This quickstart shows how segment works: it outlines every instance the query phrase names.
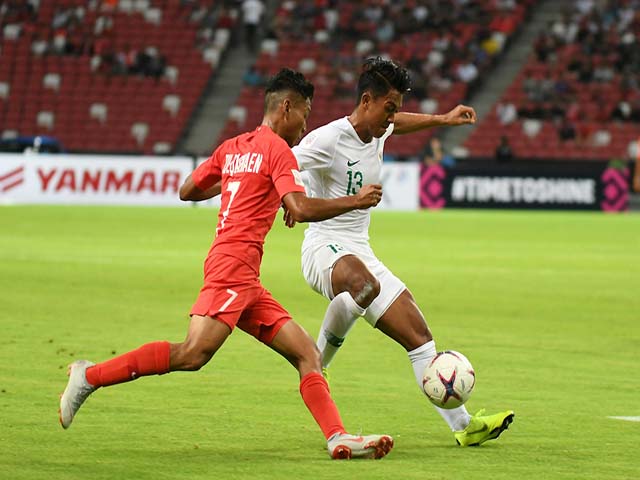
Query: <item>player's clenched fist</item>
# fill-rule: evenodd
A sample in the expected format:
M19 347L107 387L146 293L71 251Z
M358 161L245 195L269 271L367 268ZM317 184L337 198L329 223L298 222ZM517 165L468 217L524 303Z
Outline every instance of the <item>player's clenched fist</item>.
M463 105L458 105L451 111L444 115L445 121L445 125L455 126L459 125L472 124L476 122L476 114L475 110L471 107Z
M356 195L356 201L358 205L358 208L364 209L376 206L380 202L382 195L382 185L378 184L369 184L362 187Z

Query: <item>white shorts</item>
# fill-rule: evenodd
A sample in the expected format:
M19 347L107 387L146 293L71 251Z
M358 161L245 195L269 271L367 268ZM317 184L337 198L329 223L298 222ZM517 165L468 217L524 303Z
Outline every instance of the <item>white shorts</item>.
M346 242L333 239L306 236L302 246L302 271L306 281L314 290L331 300L334 296L331 283L331 273L336 262L342 257L348 255L355 255L361 260L380 283L380 293L368 307L364 316L368 323L375 327L378 320L406 288L405 284L397 277L377 258L367 242Z

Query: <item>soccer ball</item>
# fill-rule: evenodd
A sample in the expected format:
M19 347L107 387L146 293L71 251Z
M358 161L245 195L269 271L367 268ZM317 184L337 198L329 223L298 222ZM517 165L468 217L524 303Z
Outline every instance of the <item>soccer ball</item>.
M468 399L471 394L475 384L475 374L472 365L464 355L456 351L446 351L438 353L426 367L423 374L423 389L425 394L434 405L446 409L452 409L463 405Z

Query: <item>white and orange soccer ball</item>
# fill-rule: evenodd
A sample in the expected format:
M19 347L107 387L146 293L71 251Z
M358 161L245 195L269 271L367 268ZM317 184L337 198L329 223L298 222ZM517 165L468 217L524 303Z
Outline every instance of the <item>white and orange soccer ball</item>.
M425 394L434 405L446 409L452 409L463 405L471 395L475 384L475 373L473 367L467 358L459 352L450 350L438 353L426 367L423 374L423 389Z

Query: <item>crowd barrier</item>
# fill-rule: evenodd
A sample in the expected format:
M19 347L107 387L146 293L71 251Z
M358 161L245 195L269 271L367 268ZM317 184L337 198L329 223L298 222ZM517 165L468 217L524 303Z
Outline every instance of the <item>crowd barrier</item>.
M612 168L602 164L572 165L514 165L495 167L456 167L446 169L438 165L429 167L415 163L384 163L382 169L383 197L378 209L411 211L421 208L503 208L623 211L628 208L628 170ZM8 154L0 156L0 204L142 205L174 206L191 204L179 201L178 192L181 184L203 158L181 157L162 157L75 155ZM219 206L219 197L200 204L206 206Z
M0 156L0 204L126 205L165 206L191 205L191 202L180 202L178 194L180 186L198 163L206 158L178 157L161 157L77 155L7 154ZM419 206L419 171L416 165L402 164L384 164L382 174L384 185L384 196L379 208L387 210L417 210ZM205 206L219 206L219 197L199 204Z
M586 210L623 211L628 208L629 194L628 180L629 172L626 168L613 168L603 164L566 165L558 164L538 164L534 165L516 165L485 167L456 167L446 169L438 165L421 167L420 205L424 208L436 209L445 208L559 209L564 210Z

